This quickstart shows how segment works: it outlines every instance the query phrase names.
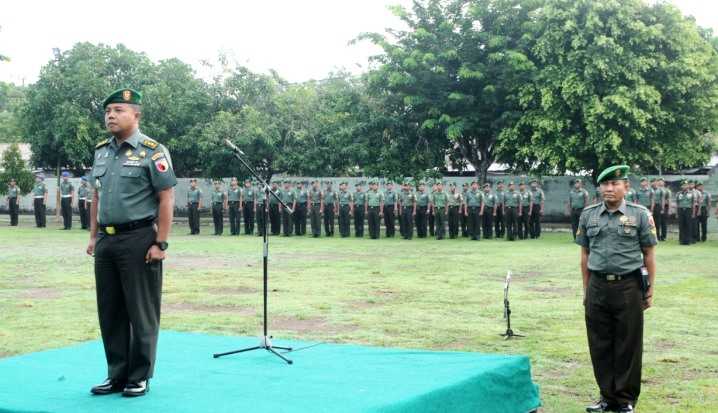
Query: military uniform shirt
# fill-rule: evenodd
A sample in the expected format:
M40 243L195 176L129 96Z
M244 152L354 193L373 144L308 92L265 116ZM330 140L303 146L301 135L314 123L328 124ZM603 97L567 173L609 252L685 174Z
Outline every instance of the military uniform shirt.
M310 193L311 203L315 205L320 205L322 200L322 191L320 190L314 190L314 189L310 191Z
M534 205L539 205L544 201L545 197L544 191L540 189L537 188L536 190L532 190L531 192L532 202Z
M230 185L230 187L227 191L227 197L228 201L234 202L235 201L239 202L242 194L242 190L238 187L233 189Z
M353 194L347 191L340 191L338 195L339 203L339 205L350 205L351 202L353 202Z
M425 192L418 192L416 196L417 204L417 206L428 206L429 202L429 195Z
M82 200L86 200L88 196L88 190L87 186L80 186L78 189L78 199Z
M463 197L461 193L459 192L455 192L453 193L449 193L448 196L448 205L453 207L454 206L460 206L463 202Z
M636 196L637 203L646 207L650 207L653 202L654 196L654 191L649 188L644 190L642 188L637 191Z
M638 204L628 203L624 201L615 212L611 213L606 208L603 202L589 207L583 211L580 218L575 243L589 250L588 267L590 271L618 274L625 274L638 269L644 264L643 259L642 248L656 245L657 241L655 225L648 209Z
M306 204L306 203L308 199L308 192L304 189L297 189L295 195L297 203L302 204Z
M582 188L578 190L574 189L570 190L569 199L569 203L571 208L576 209L582 209L586 207L586 200L588 197L588 192Z
M264 191L261 188L257 188L253 191L255 192L255 196L256 204L259 205L264 205L265 201L265 195Z
M466 197L466 202L468 207L480 207L483 200L483 193L479 191L474 191L472 190L467 192Z
M392 190L388 190L384 192L384 200L385 204L389 205L393 205L395 204L397 200L397 196L396 191Z
M708 209L711 208L712 201L711 197L712 198L710 193L704 191L702 194L701 206L708 208Z
M531 205L532 201L532 196L530 192L526 191L523 192L519 191L519 194L521 198L521 205L525 207L529 207Z
M663 188L655 188L654 190L653 188L654 197L654 201L656 204L663 205L665 200L665 192Z
M521 196L518 192L508 190L510 191L505 192L504 197L504 206L507 207L517 207L520 205L521 201Z
M383 193L376 191L371 190L366 193L366 201L368 206L371 207L376 207L380 206L382 201L383 201L384 197Z
M282 190L280 193L280 197L285 204L290 207L294 202L296 199L295 191L291 190L293 189L289 189L287 190Z
M247 203L252 203L256 201L257 199L257 192L252 188L246 188L242 190L242 197L244 202Z
M11 198L17 198L19 194L19 191L17 186L15 187L8 187L8 197Z
M402 190L399 196L399 200L403 208L404 207L408 207L413 206L414 201L415 203L416 198L412 190L406 191Z
M503 205L505 201L505 195L507 191L499 190L497 190L496 193L496 200L497 204L499 207Z
M447 204L449 201L449 197L446 192L442 191L437 191L432 194L432 198L431 201L434 206L435 207L440 208L444 208Z
M497 196L494 194L490 192L489 194L484 193L484 199L485 207L493 209L496 204L497 206Z
M695 203L693 191L680 191L676 196L676 203L678 208L692 208Z
M193 190L190 188L187 193L187 201L190 203L199 203L202 195L201 190L197 188Z
M631 189L628 190L624 196L624 199L627 201L635 203L636 201L636 194L635 190L631 188Z
M220 190L221 191L214 190L211 195L211 199L213 203L223 203L224 201L225 194L224 192Z
M269 200L270 198L269 204L272 205L278 205L279 203L279 202L275 197L270 195ZM271 192L272 192L281 198L282 191L279 189L275 189L277 190L271 190Z
M67 196L72 195L72 194L74 190L74 186L69 181L67 182L61 181L59 187L61 196Z
M333 206L334 204L338 199L338 194L332 190L325 190L323 196L324 194L324 204L328 204Z
M355 192L354 195L354 201L356 205L360 206L364 206L366 202L366 193L362 192Z
M38 183L36 183L33 188L32 192L35 197L42 197L47 191L46 185L42 182Z
M103 225L121 224L158 216L159 201L156 193L175 186L177 181L173 170L170 156L165 147L138 130L118 147L115 136L99 143L96 147L91 183L98 196L98 222Z

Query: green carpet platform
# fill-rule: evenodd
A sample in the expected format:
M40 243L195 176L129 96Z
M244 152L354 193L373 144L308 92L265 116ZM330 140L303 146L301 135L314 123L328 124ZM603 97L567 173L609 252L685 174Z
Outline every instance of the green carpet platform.
M38 413L43 412L152 412L293 412L371 412L394 413L452 412L527 413L540 406L538 387L532 382L529 358L521 356L507 356L460 352L440 352L344 345L275 340L275 345L289 345L301 350L287 354L295 361L289 366L267 351L261 350L213 359L211 354L256 345L258 339L162 331L160 336L156 371L147 396L134 399L123 398L119 395L90 396L89 388L106 377L102 344L94 341L74 346L0 359L0 412Z

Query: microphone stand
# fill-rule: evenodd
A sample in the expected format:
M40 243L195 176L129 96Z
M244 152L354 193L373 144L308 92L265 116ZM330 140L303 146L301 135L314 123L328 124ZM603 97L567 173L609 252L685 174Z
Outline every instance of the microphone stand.
M251 347L220 353L213 354L213 358L217 358L228 355L262 349L270 352L289 364L293 364L293 361L284 356L275 350L293 351L291 347L286 347L274 346L271 341L272 337L268 335L268 263L269 247L267 225L269 221L269 205L270 193L291 215L292 209L285 204L277 194L271 191L270 187L248 163L243 157L245 154L229 140L225 138L224 142L232 151L235 156L249 171L258 181L263 188L265 200L263 210L264 217L262 230L263 234L263 334L258 345Z
M506 282L504 290L504 317L507 321L507 328L505 333L501 334L502 338L504 336L507 341L514 337L526 337L522 335L515 334L511 328L511 312L509 298L509 288L511 277L511 272L509 271L506 278Z

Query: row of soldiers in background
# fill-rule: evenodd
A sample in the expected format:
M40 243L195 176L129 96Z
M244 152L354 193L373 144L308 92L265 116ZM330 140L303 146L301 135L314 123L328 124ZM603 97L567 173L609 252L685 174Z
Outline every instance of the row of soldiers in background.
M674 213L679 225L679 242L683 245L693 244L699 241L703 242L707 241L707 224L712 203L712 195L705 190L702 182L691 180L682 180L681 189L675 196L676 209ZM666 186L663 178L654 178L650 180L646 177L641 177L639 189L629 188L625 195L625 200L645 207L651 212L655 222L659 241L665 241L667 233L667 224L671 211L670 207L673 196L672 191ZM589 205L589 193L583 188L581 179L575 179L574 188L570 191L567 205L571 218L573 235L575 239L581 213L585 207ZM595 203L603 201L598 187L592 201Z
M60 198L61 214L63 221L63 230L70 230L72 226L73 207L75 204L74 200L77 199L77 205L82 229L89 230L89 216L92 199L89 186L85 177L81 177L81 184L77 191L77 198L75 198L75 187L69 180L69 172L63 172L61 181L58 188L58 194ZM30 193L33 199L33 207L36 225L39 229L46 227L46 208L48 197L48 191L42 174L35 175L35 183ZM9 185L7 199L10 218L10 226L18 226L19 206L21 195L15 179L11 179Z
M331 182L326 182L323 190L319 180L312 181L310 189L304 189L304 183L287 181L281 183L273 182L270 189L294 212L281 208L276 198L269 197L269 227L272 235L305 235L309 218L312 236L319 238L323 222L325 236L334 236L334 221L338 215L339 235L348 238L353 220L355 237L363 237L366 220L370 239L380 238L380 226L383 219L387 237L395 237L397 218L399 222L399 234L406 239L412 239L415 227L418 238L430 236L442 239L446 236L447 225L449 238L458 238L460 229L463 236L479 241L482 232L485 239L506 237L510 240L540 237L545 197L536 180L531 181L531 191L527 190L525 182L520 182L518 191L512 181L505 190L503 181L498 181L496 192L487 182L481 191L476 181L459 191L455 183L450 183L448 193L444 189L445 182L433 182L431 192L427 191L425 182L421 182L415 192L408 180L404 182L400 191L394 190L394 184L390 182L380 191L378 181L369 181L369 190L365 192L362 183L355 184L355 192L350 192L348 182L340 183L339 191L334 190ZM236 178L232 178L229 189L224 190L221 181L216 181L209 197L214 225L214 235L223 235L224 211L228 212L231 235L240 235L240 218L244 217L244 235L253 235L255 219L261 236L263 227L265 195L252 181L246 180L242 189ZM199 213L204 204L202 191L198 188L196 179L192 179L187 194L190 234L200 234Z

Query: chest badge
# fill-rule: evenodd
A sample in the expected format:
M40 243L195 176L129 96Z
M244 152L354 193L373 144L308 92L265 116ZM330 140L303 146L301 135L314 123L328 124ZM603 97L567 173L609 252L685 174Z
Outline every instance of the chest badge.
M140 159L141 158L145 158L147 154L146 155L146 151L142 150L139 154Z
M127 157L133 156L132 155L133 153L131 149L128 149L125 154L126 156Z

